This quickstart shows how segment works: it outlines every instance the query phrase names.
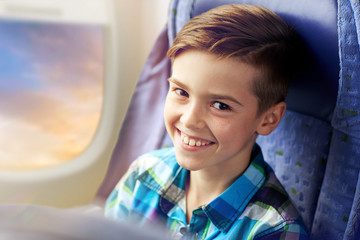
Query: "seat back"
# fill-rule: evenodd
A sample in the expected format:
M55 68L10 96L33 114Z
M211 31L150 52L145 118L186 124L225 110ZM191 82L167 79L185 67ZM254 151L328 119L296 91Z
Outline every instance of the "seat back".
M311 1L298 1L274 0L270 1L254 0L250 1L244 0L224 0L218 1L198 0L190 1L172 1L174 13L170 22L175 22L169 29L174 29L169 38L174 38L177 32L181 29L182 25L192 17L220 5L237 3L242 4L262 5L272 10L293 26L302 37L309 50L311 57L302 71L302 73L291 86L287 99L288 109L278 128L270 136L260 136L256 142L261 146L265 159L272 167L302 215L309 231L312 227L314 215L317 207L317 203L328 157L332 127L330 123L337 99L338 74L339 70L338 49L337 43L336 2L329 0L317 2ZM328 41L323 41L324 37Z

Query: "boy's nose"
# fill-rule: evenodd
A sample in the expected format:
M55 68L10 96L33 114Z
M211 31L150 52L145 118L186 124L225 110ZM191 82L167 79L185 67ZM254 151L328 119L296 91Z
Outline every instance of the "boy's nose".
M184 110L181 117L180 118L180 123L181 121L184 125L186 127L190 129L199 129L204 127L205 125L203 109L198 105L194 104L188 104L190 105L186 108Z

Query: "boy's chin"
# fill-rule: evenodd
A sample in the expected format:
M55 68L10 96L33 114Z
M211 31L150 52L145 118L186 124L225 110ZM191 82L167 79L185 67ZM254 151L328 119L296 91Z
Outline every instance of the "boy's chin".
M181 167L190 171L197 171L202 169L202 167L198 165L200 164L196 164L192 161L193 162L188 161L180 160L179 161L177 157L177 162Z

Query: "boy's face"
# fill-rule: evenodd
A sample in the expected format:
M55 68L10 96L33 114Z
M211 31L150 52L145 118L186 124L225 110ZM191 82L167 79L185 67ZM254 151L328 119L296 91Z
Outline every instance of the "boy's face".
M167 130L173 141L178 163L183 167L190 170L212 169L218 171L241 166L247 167L252 147L256 137L257 129L262 122L261 116L257 116L258 102L251 89L251 83L256 75L256 70L251 66L233 59L219 59L215 56L205 52L194 50L189 50L176 57L173 66L173 72L169 80L170 86L165 105L164 117Z

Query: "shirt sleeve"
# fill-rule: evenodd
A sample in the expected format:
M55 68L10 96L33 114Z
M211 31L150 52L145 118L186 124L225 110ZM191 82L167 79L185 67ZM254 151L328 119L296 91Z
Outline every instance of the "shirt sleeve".
M121 221L125 221L128 217L133 205L134 193L136 186L138 174L138 162L136 159L131 165L128 170L120 180L116 186L107 199L105 205L105 216L111 219Z

